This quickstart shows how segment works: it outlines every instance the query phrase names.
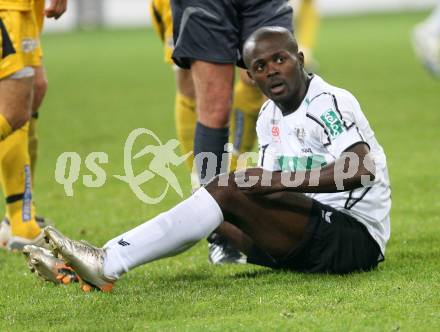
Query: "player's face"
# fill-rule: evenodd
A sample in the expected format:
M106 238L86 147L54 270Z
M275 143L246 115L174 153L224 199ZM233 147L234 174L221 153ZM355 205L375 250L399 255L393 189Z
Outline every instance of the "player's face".
M270 43L263 43L266 44L255 48L252 53L252 60L249 66L249 71L250 75L265 95L276 103L287 106L291 104L293 100L297 100L298 95L300 91L301 82L304 78L303 71L303 57L301 52L293 54L286 49Z

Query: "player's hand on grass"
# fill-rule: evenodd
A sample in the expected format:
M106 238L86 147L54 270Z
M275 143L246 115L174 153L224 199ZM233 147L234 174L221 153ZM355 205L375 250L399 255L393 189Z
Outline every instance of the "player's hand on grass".
M57 19L61 17L67 9L67 0L51 0L49 5L45 10L45 16L48 18L53 18Z

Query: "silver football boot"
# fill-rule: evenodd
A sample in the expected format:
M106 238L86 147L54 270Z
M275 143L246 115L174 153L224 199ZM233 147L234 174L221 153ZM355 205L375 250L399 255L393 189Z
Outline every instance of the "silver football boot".
M78 282L79 279L75 271L64 263L64 261L56 257L50 250L33 245L26 245L23 249L23 253L27 261L30 271L46 281L52 282L56 284L68 284Z
M97 288L105 292L110 292L116 280L105 276L103 272L103 266L105 255L104 249L95 247L84 241L78 241L72 240L66 237L53 227L49 226L44 229L45 238L55 256L60 255L63 261L69 266L71 266L78 275L83 285L82 289L85 291L90 291L92 287Z

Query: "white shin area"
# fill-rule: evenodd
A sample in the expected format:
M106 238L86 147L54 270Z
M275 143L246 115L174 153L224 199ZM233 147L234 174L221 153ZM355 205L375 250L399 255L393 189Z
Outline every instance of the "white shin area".
M205 238L223 222L223 215L219 205L203 186L191 196L168 211L160 214L154 218L111 240L104 247L106 254L104 265L104 275L113 278L117 278L124 273L138 266L158 259L175 255L184 251L189 248L200 240Z

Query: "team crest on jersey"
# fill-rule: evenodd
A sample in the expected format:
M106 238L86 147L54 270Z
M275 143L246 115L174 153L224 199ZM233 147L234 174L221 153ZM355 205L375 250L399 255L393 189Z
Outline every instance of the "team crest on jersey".
M344 127L342 122L341 120L333 109L329 109L323 114L320 117L324 124L327 129L330 136L333 139L337 137L344 131Z
M303 128L295 128L295 133L297 137L297 138L301 144L304 144L305 136L305 129Z

